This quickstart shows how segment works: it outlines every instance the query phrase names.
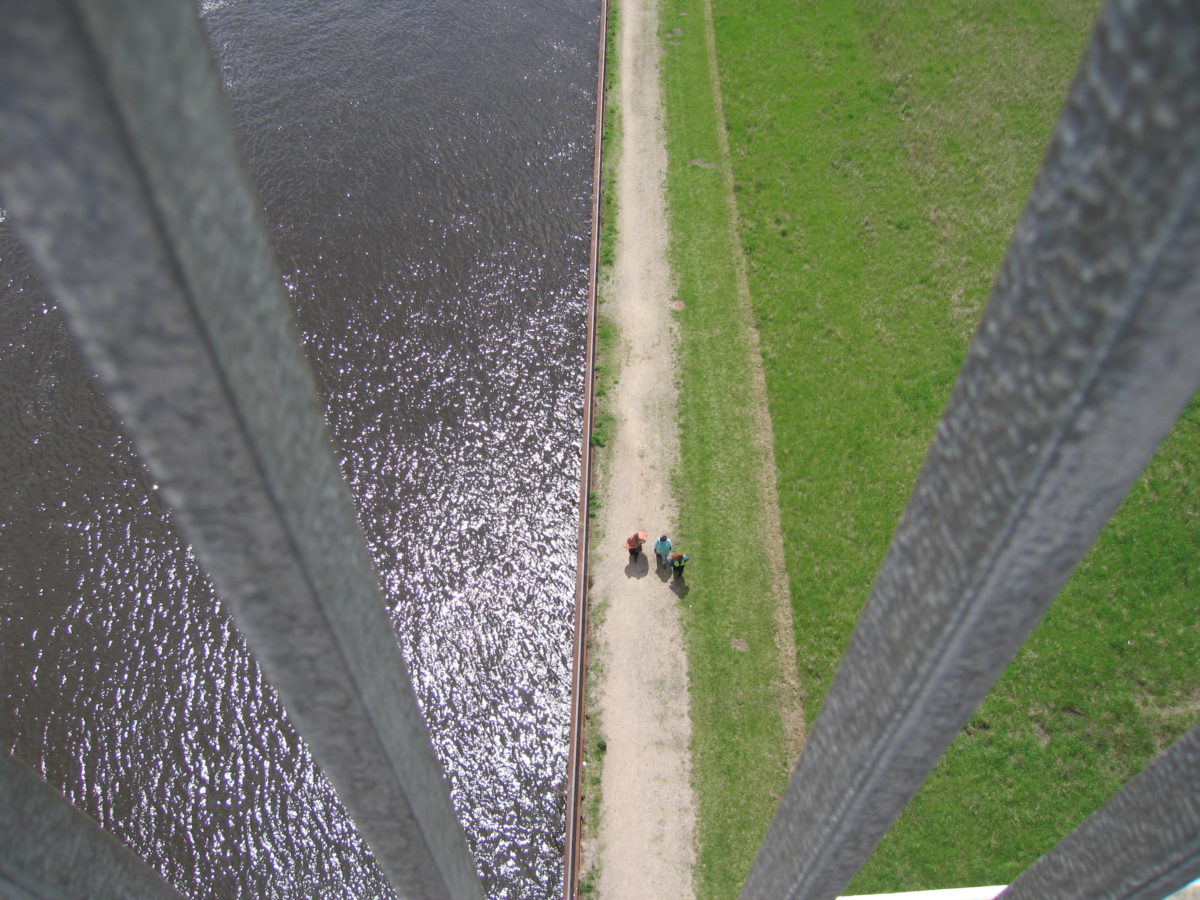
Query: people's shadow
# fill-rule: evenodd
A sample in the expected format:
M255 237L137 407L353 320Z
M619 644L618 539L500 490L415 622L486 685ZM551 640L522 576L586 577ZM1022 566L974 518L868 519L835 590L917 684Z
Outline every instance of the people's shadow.
M627 577L632 578L641 578L647 576L649 569L649 563L645 553L640 553L635 561L627 564L624 571Z
M670 581L672 574L672 568L669 563L664 566L656 566L656 572L661 582L666 583Z
M681 600L686 597L689 591L688 587L682 576L681 576L671 581L671 589L679 598Z

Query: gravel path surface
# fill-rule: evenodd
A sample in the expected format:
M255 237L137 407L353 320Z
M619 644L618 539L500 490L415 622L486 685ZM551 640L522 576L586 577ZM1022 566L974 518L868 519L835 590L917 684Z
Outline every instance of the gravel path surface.
M612 393L617 423L606 453L602 509L599 513L599 540L592 548L593 598L608 605L597 635L598 659L604 673L596 698L606 750L602 782L601 820L595 853L599 853L599 896L613 900L685 900L693 895L695 805L691 785L689 693L679 612L680 588L656 570L652 541L675 525L676 505L669 491L669 474L676 460L674 328L669 307L673 292L667 260L668 236L664 197L666 163L658 71L657 10L654 0L613 0L619 4L619 104L623 137L616 181L618 193L618 240L606 311L616 319L621 335L618 383ZM651 535L639 564L630 565L623 541L630 533L644 530Z

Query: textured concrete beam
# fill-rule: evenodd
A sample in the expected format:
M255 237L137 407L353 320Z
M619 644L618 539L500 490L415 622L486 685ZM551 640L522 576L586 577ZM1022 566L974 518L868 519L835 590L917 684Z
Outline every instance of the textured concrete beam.
M1060 900L1158 900L1183 889L1200 876L1200 725L1177 740L1168 750L1017 879L1001 896L1004 900L1040 900L1050 897Z
M850 881L1025 639L1200 383L1200 4L1187 0L1119 0L1104 7L1034 190L912 496L807 745L743 891L743 898L833 898Z
M182 896L130 850L45 783L37 773L0 750L0 899L5 900L183 900Z
M6 0L0 20L0 190L17 232L57 299L123 425L160 482L171 511L323 771L328 776L394 887L402 896L477 898L482 893L393 633L349 493L339 473L312 377L301 352L289 306L200 24L189 0L79 0Z
M838 900L994 900L1006 887L1002 885L920 891L857 895L852 895L840 898Z

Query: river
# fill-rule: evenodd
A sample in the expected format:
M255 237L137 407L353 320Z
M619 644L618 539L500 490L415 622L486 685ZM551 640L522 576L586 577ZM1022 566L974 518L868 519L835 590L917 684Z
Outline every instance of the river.
M548 898L561 893L571 645L598 16L594 0L547 2L205 0L202 10L335 440L406 659L472 851L492 898ZM0 208L0 488L0 739L193 898L386 898L392 895L349 820L255 665L74 348L56 308L27 263Z

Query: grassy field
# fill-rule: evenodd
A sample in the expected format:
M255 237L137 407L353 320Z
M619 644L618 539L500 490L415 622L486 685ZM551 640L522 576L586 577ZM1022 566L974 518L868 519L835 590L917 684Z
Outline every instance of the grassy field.
M909 492L1035 173L1098 4L1090 0L902 2L715 0L716 44L744 249L767 375L800 673L807 716L815 716ZM1194 403L1027 645L852 886L851 893L1005 883L1197 718L1200 678L1192 665L1200 623L1200 487L1200 409ZM675 271L681 310L682 520L695 575L687 622L696 733L696 780L700 806L700 896L732 898L749 868L783 782L770 694L768 669L729 652L729 638L746 633L752 647L769 636L756 569L752 511L738 511L748 486L745 457L733 277L700 0L664 0L661 12Z

